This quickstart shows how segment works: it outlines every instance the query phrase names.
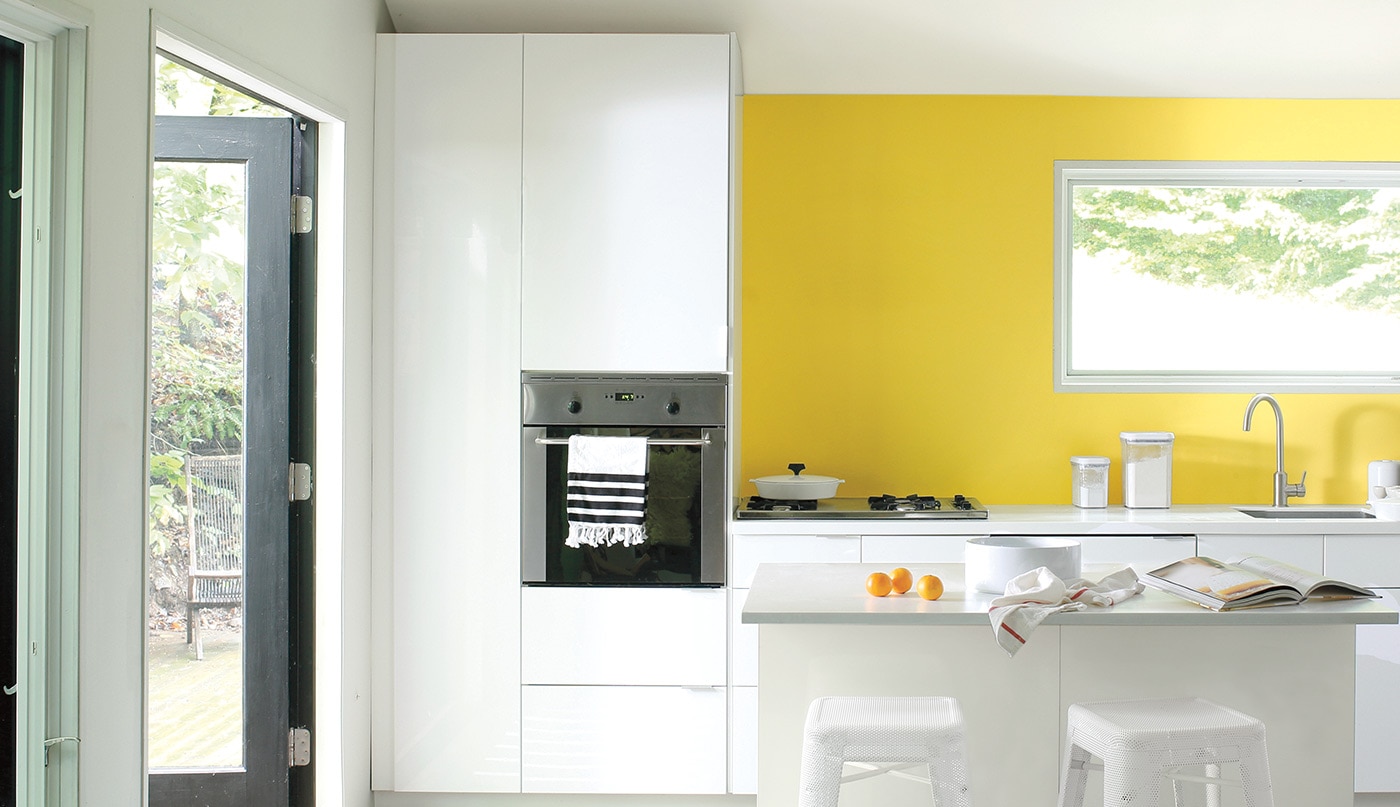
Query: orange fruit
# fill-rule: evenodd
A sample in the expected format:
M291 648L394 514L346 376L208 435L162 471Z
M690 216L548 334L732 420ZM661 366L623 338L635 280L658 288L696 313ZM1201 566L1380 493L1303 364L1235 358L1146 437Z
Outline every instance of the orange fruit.
M902 567L898 567L890 573L894 594L902 594L908 591L913 585L913 577L911 572L906 568Z
M926 600L936 600L940 598L944 591L943 583L939 577L932 575L924 575L918 580L917 589L919 596Z
M867 577L866 584L866 588L869 593L874 596L881 597L887 596L891 591L893 586L890 576L882 572L873 572Z

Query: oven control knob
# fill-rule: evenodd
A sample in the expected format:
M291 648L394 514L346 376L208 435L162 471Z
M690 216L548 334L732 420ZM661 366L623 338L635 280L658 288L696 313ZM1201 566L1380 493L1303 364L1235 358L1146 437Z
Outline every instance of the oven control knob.
M681 407L679 402L674 400L667 403L665 407L666 412L671 415L675 415L679 413Z
M571 414L578 414L582 409L582 403L577 399L570 399L566 405L566 410Z

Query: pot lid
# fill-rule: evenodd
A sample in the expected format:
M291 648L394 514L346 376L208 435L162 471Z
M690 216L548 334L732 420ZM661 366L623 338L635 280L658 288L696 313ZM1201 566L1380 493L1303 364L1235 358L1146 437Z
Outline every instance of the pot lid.
M792 471L792 475L774 475L755 478L749 481L754 482L806 485L828 484L833 482L844 483L845 480L834 477L817 475L802 475L801 472L806 468L805 464L799 463L792 463L787 467Z

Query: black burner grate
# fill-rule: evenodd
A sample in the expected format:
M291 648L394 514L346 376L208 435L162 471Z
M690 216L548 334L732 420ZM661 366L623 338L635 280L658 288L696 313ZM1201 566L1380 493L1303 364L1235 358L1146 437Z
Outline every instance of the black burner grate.
M747 509L765 511L811 511L817 509L817 500L791 500L771 499L758 496L751 496L748 502Z

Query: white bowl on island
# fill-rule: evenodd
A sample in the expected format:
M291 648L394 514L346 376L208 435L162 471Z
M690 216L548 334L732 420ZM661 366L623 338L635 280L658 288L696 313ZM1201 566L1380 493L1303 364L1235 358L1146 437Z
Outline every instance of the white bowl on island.
M1006 583L1018 575L1043 566L1063 580L1079 577L1081 572L1081 547L1078 541L1065 538L1033 536L986 536L968 539L965 546L965 566L966 582L969 588L985 593L1004 594Z

